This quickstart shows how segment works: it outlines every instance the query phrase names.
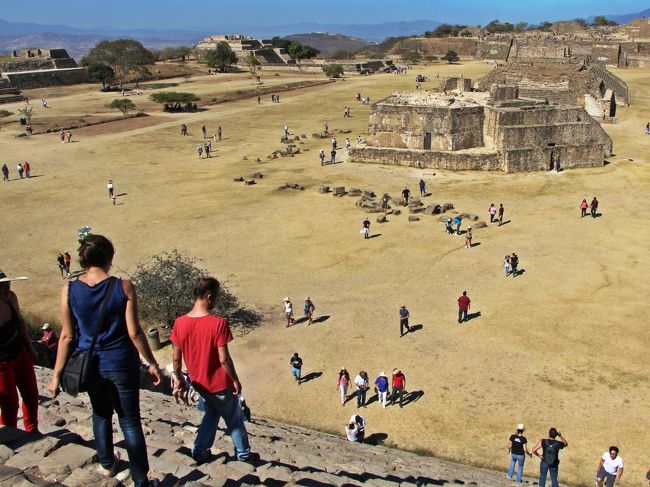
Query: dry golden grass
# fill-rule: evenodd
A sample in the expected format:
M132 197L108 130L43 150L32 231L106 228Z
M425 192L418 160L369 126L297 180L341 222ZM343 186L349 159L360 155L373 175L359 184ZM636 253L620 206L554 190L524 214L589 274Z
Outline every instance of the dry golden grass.
M475 231L476 248L464 250L464 239L446 237L434 216L412 224L404 213L370 229L381 236L365 242L357 232L365 216L350 197L338 198L317 193L318 184L336 184L398 194L405 184L416 190L422 170L347 164L320 167L316 152L330 143L310 138L327 120L331 129L352 129L351 140L367 129L369 108L354 101L357 90L376 101L399 89L413 89L415 74L458 73L476 79L491 68L482 62L456 66L436 65L412 70L409 74L355 77L322 87L284 93L280 104L247 100L216 106L197 114L163 114L144 97L133 97L138 106L155 115L136 128L120 129L121 122L74 131L75 144L59 144L56 134L14 139L15 124L0 131L2 158L13 171L18 160L30 159L36 179L0 184L4 226L2 234L2 270L31 276L30 282L14 285L24 308L35 315L55 316L60 282L55 260L57 251L75 248L77 229L86 224L111 237L116 246L115 273L125 275L143 258L176 247L196 257L245 301L267 314L264 326L231 346L253 414L338 432L355 407L338 405L334 375L342 365L354 374L364 368L372 377L399 366L407 376L409 391L423 390L423 398L403 409L372 406L364 411L370 432L385 432L392 444L478 465L506 468L506 441L517 422L526 422L529 441L534 442L554 425L564 433L571 445L562 455L561 479L577 484L590 484L600 454L611 444L618 444L626 463L625 484L636 485L647 467L648 427L647 359L649 306L643 297L648 281L647 226L642 218L649 204L647 155L650 138L643 135L650 77L648 70L617 71L631 85L633 106L619 109L618 124L604 126L613 138L615 155L606 167L547 174L456 173L441 171L426 178L433 202L453 202L458 209L486 216L489 203L504 203L509 224ZM111 96L75 86L53 100L43 118L102 113ZM321 324L286 329L281 315L283 296L291 296L298 313L307 294L316 302L316 316L331 316ZM208 95L252 86L248 74L227 77L203 77L173 89ZM266 156L278 147L285 120L293 134L308 134L303 147L311 150L296 157L267 161ZM195 150L204 123L212 133L221 124L225 135L212 160L197 161ZM323 376L299 387L291 381L288 359L295 350L305 359L305 373L322 370ZM461 327L456 324L456 297L466 288L480 317ZM424 329L399 339L397 312L401 303L408 305L414 323L422 323ZM526 272L516 280L503 278L503 255L516 251ZM579 218L579 201L597 195L604 215L596 220ZM261 170L265 178L249 188L231 179ZM111 207L104 185L113 177L119 204ZM301 75L263 75L267 83L301 79ZM276 190L285 181L305 184L305 192ZM179 125L187 122L193 137L180 138ZM352 119L342 119L343 106L352 106ZM525 471L535 476L537 462L529 461Z

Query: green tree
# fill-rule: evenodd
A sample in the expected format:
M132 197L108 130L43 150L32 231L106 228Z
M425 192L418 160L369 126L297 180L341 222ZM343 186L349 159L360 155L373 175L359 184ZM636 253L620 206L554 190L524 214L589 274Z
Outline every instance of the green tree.
M456 51L449 49L445 55L445 56L441 57L442 60L446 60L449 64L459 61L460 59Z
M32 118L36 117L33 106L26 105L26 106L17 110L17 113L27 121L27 123L31 123Z
M177 46L176 51L177 57L180 57L182 61L186 61L186 59L192 55L193 50L190 46L182 45L178 47Z
M0 119L8 117L13 115L13 112L7 111L9 110L0 109Z
M102 41L92 48L88 54L82 58L81 63L87 66L93 63L101 63L109 66L114 69L116 79L119 83L121 88L128 75L137 73L142 75L148 73L146 65L155 62L154 55L139 42L131 39L120 39L112 41L106 40Z
M226 41L222 41L217 44L216 49L204 51L201 56L201 60L210 67L217 69L220 72L226 72L231 66L237 62L237 57Z
M437 38L446 37L456 37L468 26L464 25L455 25L444 23L438 26L432 31L425 32L425 37L433 37Z
M583 18L577 18L576 17L575 22L584 27L586 27L588 26L588 22Z
M256 71L258 67L261 63L254 53L253 54L252 52L248 54L244 60L244 62L248 68L252 75Z
M101 82L103 87L105 87L107 83L111 83L115 77L115 72L112 67L102 63L94 62L87 66L87 69L90 80L94 82Z
M183 104L188 111L194 102L195 103L200 100L200 97L192 93L180 92L172 92L162 91L160 92L152 93L149 97L151 101L165 105L164 110L181 111Z
M322 69L326 75L330 78L340 78L344 71L342 66L339 64L330 64L322 66Z
M515 25L515 31L520 32L522 32L526 30L528 26L527 22L521 21L516 24Z
M310 59L316 56L319 51L309 46L301 44L300 42L292 42L287 49L288 54L296 61L299 66L300 60L306 59Z
M107 109L116 109L122 111L123 115L126 117L129 111L136 108L135 104L130 100L126 98L118 98L120 99L115 99L111 102L104 105Z
M288 49L288 47L292 44L291 40L281 38L277 36L275 36L271 39L271 43L274 48L281 48Z
M153 256L137 267L135 273L131 276L139 294L139 314L142 320L151 325L161 325L170 327L178 316L188 312L192 308L193 302L192 294L195 283L201 277L211 274L198 266L195 260L174 249L165 253ZM222 285L217 303L213 313L226 318L231 326L242 331L246 331L258 325L262 318L260 314L241 305L237 297Z
M618 23L614 21L608 19L604 16L596 16L593 21L593 25L596 26L613 26L618 25Z
M547 21L543 21L539 24L538 29L544 31L549 31L553 24L551 22Z
M177 48L168 46L159 50L156 57L160 61L169 61L177 58L178 56Z

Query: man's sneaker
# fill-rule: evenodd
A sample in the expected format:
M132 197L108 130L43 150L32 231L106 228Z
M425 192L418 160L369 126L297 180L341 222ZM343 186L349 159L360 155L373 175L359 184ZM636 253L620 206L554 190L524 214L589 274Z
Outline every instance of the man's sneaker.
M193 453L192 456L195 462L199 465L206 462L210 457L211 455L211 450L207 450L201 453Z
M114 460L112 466L108 468L103 467L101 464L97 467L96 472L100 475L107 478L115 476L117 472L117 468L120 460L120 456L118 451L114 451Z
M255 452L251 452L247 457L243 458L237 458L238 461L247 462L255 462L260 460L260 456L259 454Z

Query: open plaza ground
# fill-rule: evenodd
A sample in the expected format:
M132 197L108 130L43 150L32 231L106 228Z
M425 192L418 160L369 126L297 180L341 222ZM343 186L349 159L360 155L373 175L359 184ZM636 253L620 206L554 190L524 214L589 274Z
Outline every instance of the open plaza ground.
M334 133L340 146L367 132L369 107L354 100L358 91L375 102L398 90L414 90L416 73L431 77L424 89L434 87L436 74L477 79L493 68L482 61L454 65L416 66L405 75L352 76L330 84L281 93L281 103L271 103L270 95L210 106L196 113L164 113L146 95L164 89L196 93L206 101L227 92L253 89L256 81L248 73L173 79L173 88L152 81L141 96L130 97L149 116L71 130L73 143L61 144L57 133L20 137L16 117L3 120L0 135L0 162L9 165L12 181L0 184L2 269L9 274L28 275L31 280L13 285L26 314L36 321L58 322L61 279L56 263L57 252L69 250L76 265L77 230L85 225L111 238L116 248L113 274L127 277L143 259L175 248L196 259L247 305L264 313L262 326L233 342L231 349L252 414L342 434L345 422L356 408L354 399L341 408L336 385L337 372L344 366L354 375L365 369L371 378L399 367L407 377L407 392L423 392L417 401L384 410L375 401L363 411L369 433L386 433L389 445L501 470L508 465L507 442L517 423L525 423L529 443L545 436L550 426L558 427L571 445L561 455L560 479L576 485L591 485L598 458L610 445L618 445L626 464L625 479L642 478L648 465L650 403L647 389L650 304L645 299L650 261L647 244L650 230L643 216L650 205L649 137L644 134L650 102L650 70L613 69L631 87L632 105L619 108L616 123L603 126L614 141L614 154L603 167L550 173L455 172L349 163L321 166L317 152L330 149L330 139L311 138L327 120L330 130L352 130L349 134ZM423 203L453 203L457 211L477 214L486 221L489 204L504 204L506 225L474 230L474 248L465 249L463 236L449 237L436 215L409 222L407 210L381 224L355 205L356 198L318 193L319 185L355 187L397 197L407 185L415 196L421 178L431 194ZM81 85L26 92L35 108L34 130L58 126L65 121L117 117L102 107L120 94L98 92L97 86ZM299 317L306 295L313 299L320 322L285 328L283 297L290 296ZM306 134L296 157L266 158L279 148L285 122L292 136ZM321 77L310 73L260 71L265 86ZM204 124L211 135L221 126L224 140L212 143L213 158L199 160L196 151ZM456 299L465 289L472 299L473 320L458 326ZM304 360L303 374L316 377L298 386L291 379L289 359L297 351ZM405 304L419 330L399 338L399 305ZM502 258L513 252L519 254L521 276L505 278ZM580 201L600 200L600 218L580 218ZM32 179L17 180L16 163L28 160L32 167ZM259 171L264 175L252 187L232 179ZM372 221L369 241L358 234L366 215ZM106 182L115 180L116 205L107 197ZM277 190L284 183L304 184L305 191ZM536 475L538 461L528 459L525 474ZM188 125L190 137L180 136L181 123ZM47 98L50 108L40 109L39 98ZM343 118L343 107L351 107L351 118ZM170 361L169 347L159 353Z

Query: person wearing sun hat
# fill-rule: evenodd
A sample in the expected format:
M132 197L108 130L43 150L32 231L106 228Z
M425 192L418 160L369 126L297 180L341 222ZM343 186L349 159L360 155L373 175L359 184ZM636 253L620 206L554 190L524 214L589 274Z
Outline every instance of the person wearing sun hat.
M56 357L58 348L58 337L56 333L52 328L49 323L45 323L42 327L43 337L37 342L47 346L48 354L50 361L51 366L54 367L56 361Z
M512 479L516 465L518 464L518 469L516 478L516 482L522 484L523 471L525 460L525 454L532 458L532 454L528 450L526 437L523 435L525 428L525 424L521 423L516 426L516 433L510 436L507 450L511 457L509 469L506 475L506 479Z
M25 323L21 315L17 296L11 289L11 282L26 280L26 277L9 277L0 269L0 425L13 427L17 427L17 420L19 401L18 390L22 399L23 424L26 432L38 432L38 389L33 366L37 355L29 337Z

